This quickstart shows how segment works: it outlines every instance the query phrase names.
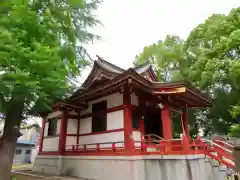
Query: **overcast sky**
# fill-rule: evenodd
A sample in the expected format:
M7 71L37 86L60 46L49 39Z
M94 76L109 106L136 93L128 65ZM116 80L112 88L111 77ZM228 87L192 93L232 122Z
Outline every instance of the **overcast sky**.
M164 39L166 35L177 35L183 38L187 37L190 31L200 23L204 22L205 19L214 13L219 13L226 14L233 8L240 6L240 0L171 0L104 0L97 11L97 16L104 26L94 29L103 39L86 47L88 51L95 60L96 54L108 61L125 69L131 67L135 57L137 55L142 51L144 47L160 40ZM79 80L83 82L91 69L87 68L83 73L82 76Z
M205 19L214 13L228 13L231 9L240 5L240 0L162 0L104 0L97 11L97 15L104 26L103 28L96 28L95 30L102 38L102 40L88 46L87 49L94 60L97 54L106 60L126 69L132 66L135 56L141 52L144 47L164 38L168 34L173 35L171 34L177 35L183 38L187 37L190 31L200 23L204 22ZM81 81L85 79L89 72L88 68L83 74Z

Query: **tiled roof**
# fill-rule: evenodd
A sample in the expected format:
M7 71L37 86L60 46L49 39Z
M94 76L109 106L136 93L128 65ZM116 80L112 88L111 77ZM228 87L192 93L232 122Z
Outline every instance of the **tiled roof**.
M150 70L148 69L152 67L150 64L146 63L143 64L138 66L137 66L134 68L133 68L135 72L137 72L139 74L146 72L148 70Z
M113 64L108 62L109 61L106 61L103 59L99 57L98 56L98 60L95 61L100 67L108 71L115 73L123 73L125 70Z
M106 70L114 73L118 73L119 74L124 72L125 70L105 60L98 56L97 56L98 58L99 59L95 61L100 67ZM133 70L139 74L140 74L147 71L148 69L152 67L152 65L148 63L150 62L145 62L145 63L140 65L133 68Z

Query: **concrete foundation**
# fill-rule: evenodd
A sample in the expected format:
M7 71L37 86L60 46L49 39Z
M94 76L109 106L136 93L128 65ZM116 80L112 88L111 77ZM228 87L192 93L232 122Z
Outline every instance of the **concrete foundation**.
M163 156L157 156L152 155L148 156L131 156L133 157L119 156L106 157L98 156L38 156L34 164L33 170L38 172L42 172L59 175L75 176L91 180L162 180L220 180L223 175L220 177L218 176L220 172L219 167L213 167L210 162L206 161L203 155L186 155L169 156L171 155Z

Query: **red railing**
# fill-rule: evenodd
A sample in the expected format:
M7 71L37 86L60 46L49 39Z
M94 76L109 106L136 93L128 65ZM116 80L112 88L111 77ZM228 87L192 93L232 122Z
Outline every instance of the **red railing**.
M218 161L219 163L223 164L232 169L236 168L235 167L235 165L233 157L233 146L225 142L221 142L220 145L218 141L214 141L204 140L203 143L205 143L205 154L213 159Z
M70 145L66 146L66 148L65 153L67 154L70 152L72 152L80 154L90 154L88 155L95 154L93 155L97 154L101 155L103 153L112 153L123 152L124 148L124 142L122 141L118 141L120 142L113 142L95 143L86 144Z
M76 154L83 155L172 155L203 154L225 165L230 168L234 168L235 166L233 161L232 150L225 147L215 142L207 140L202 140L198 138L197 140L191 140L191 142L185 141L183 139L161 140L153 140L149 139L141 141L132 141L132 150L130 154L124 150L124 141L114 142L97 143L78 145L71 145L67 146L65 151L66 155L72 155Z

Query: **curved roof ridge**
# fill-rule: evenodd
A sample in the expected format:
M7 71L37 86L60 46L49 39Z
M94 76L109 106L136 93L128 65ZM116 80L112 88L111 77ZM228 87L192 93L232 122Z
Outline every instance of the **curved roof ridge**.
M152 74L154 77L152 77L156 80L154 81L157 81L157 76L155 70L153 66L150 62L151 61L145 61L144 63L133 68L136 72L140 74L150 70Z
M143 63L134 67L133 69L136 69L147 65L151 65L150 64L149 60L148 60Z
M120 67L113 64L107 61L100 57L101 56L96 55L98 59L96 61L101 67L108 71L114 72L117 73L123 73L125 70L121 68Z

